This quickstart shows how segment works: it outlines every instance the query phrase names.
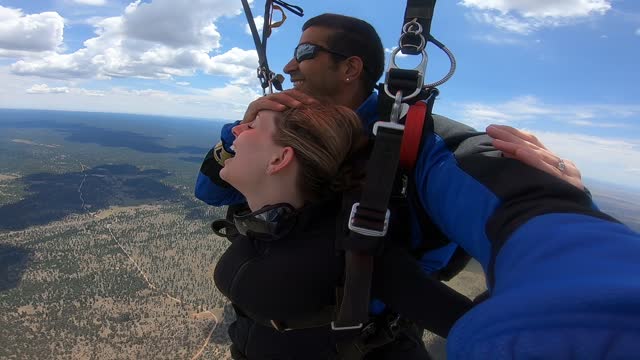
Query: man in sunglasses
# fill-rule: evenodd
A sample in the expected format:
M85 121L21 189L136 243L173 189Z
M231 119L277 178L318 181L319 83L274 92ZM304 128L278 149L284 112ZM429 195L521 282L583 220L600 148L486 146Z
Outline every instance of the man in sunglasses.
M523 173L530 181L522 183L523 187L532 186L540 177L545 184L550 183L578 196L583 190L579 172L572 163L562 161L533 138L511 128L492 128L493 133L507 142L498 144L507 156L518 158L555 176L551 181L548 175L508 159L501 158L486 135L442 116L434 115L434 133L423 144L414 173L419 207L424 209L411 208L415 212L423 211L423 215L414 216L411 225L417 239L436 237L431 233L422 233L426 228L442 233L452 242L427 253L420 260L426 270L434 274L447 266L460 244L499 241L491 238L487 239L486 227L491 226L497 229L511 226L512 216L519 216L516 222L520 224L536 214L511 214L509 209L502 209L503 197L517 195L519 180L505 182L503 176L520 178ZM294 89L263 97L251 103L242 121L250 122L260 110L282 111L287 108L315 102L318 97L355 109L369 131L378 119L377 111L378 95L374 88L384 69L384 48L374 28L364 21L343 15L323 14L307 21L302 28L303 32L292 59L283 70L289 75ZM220 142L207 155L200 170L196 185L196 197L214 206L230 205L230 214L235 206L244 202L242 195L222 180L218 174L226 159L234 155L230 147L234 139L231 129L237 122L223 126ZM421 332L401 334L397 340L367 355L366 359L423 359L429 357L422 343ZM485 271L489 270L495 256L482 249L479 255L474 251ZM417 219L429 219L429 226L417 224ZM557 162L562 168L550 167L545 161ZM572 190L568 182L580 188ZM385 306L372 304L372 310L376 312L376 306Z

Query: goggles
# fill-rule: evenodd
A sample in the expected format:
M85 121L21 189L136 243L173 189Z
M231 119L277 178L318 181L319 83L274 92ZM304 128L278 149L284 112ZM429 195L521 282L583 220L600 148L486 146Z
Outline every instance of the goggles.
M265 240L275 240L287 234L291 229L295 223L297 212L290 204L281 203L266 206L259 210L252 212L249 209L233 214L233 223L225 219L217 220L210 224L213 230L218 236L228 237L233 230L244 236L250 235ZM224 228L225 232L220 231Z
M294 51L294 57L298 63L315 58L317 56L318 52L322 51L342 57L347 58L348 56L328 49L322 46L314 44L308 43L302 43L297 45Z

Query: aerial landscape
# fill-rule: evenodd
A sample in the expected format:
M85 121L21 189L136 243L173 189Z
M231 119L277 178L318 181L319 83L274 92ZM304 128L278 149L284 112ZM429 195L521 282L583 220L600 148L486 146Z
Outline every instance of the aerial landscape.
M128 358L187 358L199 353L206 358L220 358L226 349L225 302L213 284L212 275L216 260L226 246L226 240L212 234L207 223L220 215L222 210L197 203L193 197L193 178L207 149L207 138L198 134L212 134L219 130L217 123L144 117L81 113L36 112L0 110L0 120L0 303L0 358L114 358L126 353ZM141 135L133 130L146 127L145 121L156 121L154 136ZM100 117L109 123L109 128L98 127Z
M316 100L354 109L366 128L376 133L374 122L408 114L401 155L422 150L412 174L420 187L397 175L394 182L414 197L405 219L422 225L398 236L421 246L410 255L423 256L432 239L444 232L476 257L445 284L468 298L441 287L451 298L442 301L437 289L418 297L422 284L397 275L405 264L420 281L440 271L454 247L438 248L420 261L395 263L382 271L397 290L380 293L387 311L361 327L378 335L403 329L401 320L416 308L427 324L409 321L417 329L416 336L393 338L390 346L367 358L404 358L407 351L420 350L418 357L436 360L479 358L543 358L600 356L632 358L640 342L624 333L622 322L637 323L632 310L638 307L637 238L622 228L599 236L595 210L600 210L640 234L640 45L640 1L604 0L309 1L267 0L0 0L0 360L162 360L185 359L229 360L233 357L278 357L270 350L312 352L303 338L335 346L311 329L281 335L255 325L280 316L261 316L232 295L246 290L248 300L293 317L295 305L310 305L287 294L309 296L310 276L298 276L311 261L295 266L285 257L282 277L270 264L257 270L267 281L236 281L254 259L262 260L274 248L252 238L233 243L212 230L212 222L227 216L227 206L213 207L194 197L196 180L204 158L219 141L224 124L237 119L257 120L233 130L239 155L229 160L219 147L213 153L226 161L225 178L248 196L255 208L279 202L313 203L317 180L339 180L351 186L358 168L340 159L340 152L361 163L356 131L348 130L348 142L316 121L291 126L291 132L328 142L323 147L300 141L271 178L271 149L287 148L264 130L286 125L265 126L259 110L281 110ZM286 211L261 208L263 217L272 223L258 229L252 216L245 223L247 229L279 231ZM582 191L542 175L525 179L518 160L587 190L592 204ZM213 282L223 283L217 264L235 263L226 297ZM304 157L316 147L333 159L317 166ZM308 265L311 274L359 279L350 271L326 272ZM429 122L422 128L423 109L451 120ZM505 157L476 162L480 150ZM334 284L332 280L322 311L332 306ZM551 197L558 193L573 195L580 203ZM271 190L270 182L284 173L287 180ZM287 301L267 301L271 294L286 294ZM209 183L202 177L197 189L200 198ZM298 176L305 167L324 175ZM365 308L366 298L342 314ZM557 214L528 220L550 208ZM310 250L296 242L284 250ZM376 281L387 278L376 274L370 294L376 295ZM327 229L313 212L312 225ZM236 322L236 310L252 319ZM452 320L437 329L430 325L443 319ZM493 148L485 142L484 131L494 138ZM598 329L600 316L614 319ZM393 175L386 165L367 164ZM572 319L588 323L571 330ZM374 182L385 183L385 176L369 176ZM412 106L408 106L421 98L428 107ZM494 297L485 303L488 283ZM251 251L252 259L244 259L243 247ZM288 294L273 284L293 287ZM385 126L397 134L398 123ZM383 140L375 148L390 150ZM607 336L581 335L594 331ZM489 221L475 221L478 213ZM283 318L281 324L298 327ZM423 353L420 332L428 353Z
M172 359L198 357L216 359L228 357L226 326L233 316L232 311L211 280L216 261L227 246L227 240L214 235L209 228L210 221L224 215L224 209L205 205L192 197L194 180L202 158L223 123L147 116L76 112L0 110L0 315L0 358L132 358ZM590 188L599 206L636 230L640 230L640 197L630 189L593 182ZM472 298L484 289L482 271L476 263L469 267L449 284ZM443 354L443 340L432 334L424 334L434 354Z

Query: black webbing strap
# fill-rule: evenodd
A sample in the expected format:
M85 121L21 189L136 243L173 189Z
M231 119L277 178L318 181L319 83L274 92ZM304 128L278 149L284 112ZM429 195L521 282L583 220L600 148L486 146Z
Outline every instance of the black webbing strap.
M404 24L406 24L414 19L422 26L422 35L425 39L429 39L432 20L434 13L436 0L407 0L407 4L404 19ZM408 54L415 55L420 53L421 49L419 47L422 41L419 36L408 35L403 39L401 46L401 52L404 54Z
M304 11L301 7L294 5L289 4L281 0L272 0L272 2L279 5L283 7L294 14L301 17L304 16Z
M338 343L337 347L340 359L358 360L365 355L368 349L357 344L363 325L368 322L371 285L373 268L373 257L382 247L388 224L388 207L399 162L403 131L399 129L378 126L372 154L366 167L366 177L359 203L355 203L349 220L351 231L341 244L345 252L345 278L342 299L338 299L339 305L336 319L332 325L337 334Z
M269 68L266 51L268 38L271 30L271 16L273 4L275 3L290 11L296 15L303 16L304 12L302 8L298 6L292 5L280 0L266 0L264 11L264 21L262 34L262 38L260 38L250 7L247 0L241 0L243 7L252 35L258 56L259 60L258 75L262 88L266 90L272 83L278 90L282 90L282 81L285 79L280 75L275 75ZM283 22L284 20L284 12L283 14Z
M419 72L414 69L410 69L390 68L385 78L385 81L391 93L394 94L398 91L402 91L405 94L411 94L418 88L422 87L422 79L419 75Z
M272 6L273 0L266 0L265 3L264 13L263 20L263 24L261 42L261 46L264 52L264 64L268 63L267 62L266 52L267 46L267 42L271 32L270 26L271 22L272 10ZM263 66L263 61L260 61L260 66ZM255 42L255 37L254 40ZM267 67L268 69L268 64Z
M259 61L258 76L261 83L261 88L266 89L269 85L269 79L265 75L269 74L269 69L266 54L266 37L263 42L260 38L257 28L255 24L251 10L247 0L241 0L248 24L250 28L256 49ZM264 8L270 8L271 4L271 0L267 0ZM263 33L264 31L264 27L268 27L267 19L265 19L265 23L263 26ZM269 17L270 11L266 16Z
M347 251L345 255L345 282L343 290L342 299L334 325L335 328L352 327L364 324L368 321L369 313L368 309L369 305L371 282L371 276L373 269L373 257L367 254L351 251Z
M402 141L403 131L396 129L384 127L379 127L376 136L373 151L366 168L366 177L362 193L360 204L357 208L352 224L358 227L365 227L377 230L382 231L390 197L393 189L393 185L400 157L400 152Z

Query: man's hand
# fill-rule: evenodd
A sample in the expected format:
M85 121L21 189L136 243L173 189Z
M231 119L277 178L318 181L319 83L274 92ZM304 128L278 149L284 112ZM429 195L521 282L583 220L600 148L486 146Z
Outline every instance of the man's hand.
M319 102L312 97L298 90L290 89L279 93L269 94L251 102L243 118L242 123L250 122L254 120L260 110L269 110L279 112L283 111L288 108L295 108L303 104L308 105Z
M514 128L509 126L491 124L486 130L488 135L494 139L493 144L495 148L502 151L505 157L516 159L531 166L560 178L566 181L582 190L586 189L585 188L581 178L581 174L579 170L573 162L569 160L563 160L545 147L534 135Z

